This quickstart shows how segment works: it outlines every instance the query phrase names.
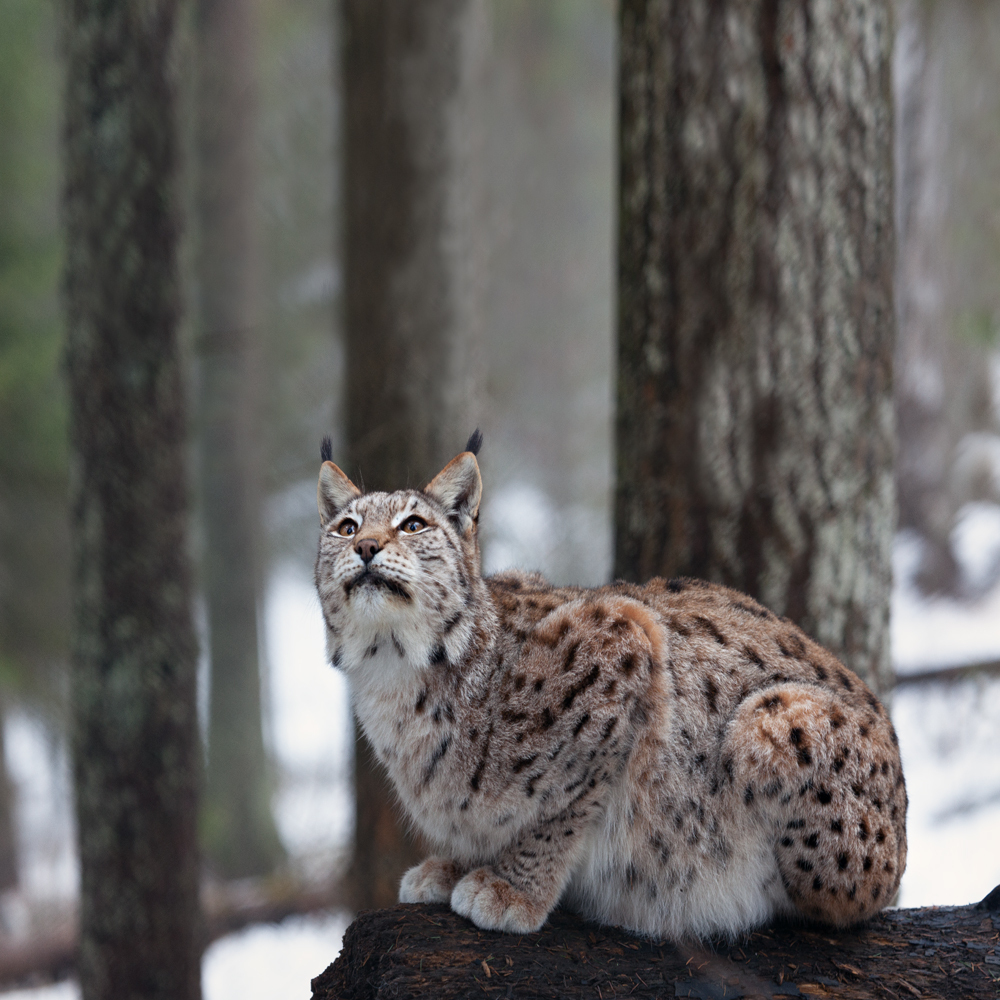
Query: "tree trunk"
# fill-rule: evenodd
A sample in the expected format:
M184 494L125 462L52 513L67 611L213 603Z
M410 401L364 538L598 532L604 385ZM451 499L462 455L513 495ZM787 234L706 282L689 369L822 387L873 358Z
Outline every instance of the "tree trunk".
M390 910L361 914L345 933L342 951L336 961L312 981L313 1000L369 1000L392 996L442 1000L475 996L551 998L652 998L685 997L720 1000L815 996L863 1000L898 1000L903 997L995 1000L1000 973L997 933L1000 928L1000 893L996 890L978 906L887 910L858 928L848 930L782 925L763 928L734 942L679 945L636 938L623 929L588 924L568 912L556 910L537 934L513 935L481 931L442 905L400 905Z
M203 817L203 841L209 860L223 877L243 877L271 872L284 856L271 811L272 772L262 733L258 622L261 540L258 408L260 387L254 210L254 0L200 0L197 10L198 69L197 139L199 439L201 509L204 531L202 578L207 606L210 641L210 678L207 781Z
M426 482L461 449L475 425L476 350L482 270L476 228L479 209L480 74L484 58L486 19L485 0L423 0L419 5L382 0L344 0L345 242L346 417L349 471L368 489L394 489ZM384 906L396 900L399 875L419 858L411 839L402 831L380 767L360 740L356 757L357 820L352 878L358 907Z
M889 0L710 2L704 0L622 0L621 13L618 463L615 572L628 579L689 574L734 586L791 618L881 692L891 686L888 623L894 500L892 466L893 186L890 60L892 29Z
M81 871L80 979L85 1000L132 997L192 1000L200 996L196 818L199 761L195 698L196 644L191 617L184 379L178 341L176 110L171 68L177 0L151 0L143 4L70 0L66 7L65 177L67 356L71 413L74 630L72 657L72 744Z

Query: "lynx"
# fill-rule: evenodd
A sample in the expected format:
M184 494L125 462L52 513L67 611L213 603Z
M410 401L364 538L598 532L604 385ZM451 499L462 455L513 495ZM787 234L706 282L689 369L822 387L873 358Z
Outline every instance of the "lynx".
M403 876L401 902L445 902L480 928L522 933L537 930L558 902L589 918L662 939L736 935L782 914L843 926L865 919L892 900L904 868L906 795L896 735L883 706L859 678L791 623L732 589L691 579L654 579L644 585L621 582L592 589L550 586L540 575L510 571L482 577L477 532L481 491L478 434L424 489L362 493L333 462L325 441L318 488L321 529L316 575L331 662L348 675L355 711L412 822L436 852Z

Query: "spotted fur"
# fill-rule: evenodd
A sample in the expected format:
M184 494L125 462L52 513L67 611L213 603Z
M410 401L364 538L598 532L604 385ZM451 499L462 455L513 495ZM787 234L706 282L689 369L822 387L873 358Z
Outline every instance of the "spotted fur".
M643 586L621 583L594 589L550 587L539 575L510 572L482 578L476 529L482 482L475 456L469 450L458 456L423 490L362 494L330 460L321 467L319 498L322 529L316 571L330 658L349 678L356 711L410 818L438 852L402 878L401 901L445 901L480 927L520 933L537 929L559 900L595 920L670 938L740 933L779 914L800 915L842 927L867 918L893 899L904 867L906 794L895 732L881 704L859 678L797 628L740 593L700 581L655 579Z

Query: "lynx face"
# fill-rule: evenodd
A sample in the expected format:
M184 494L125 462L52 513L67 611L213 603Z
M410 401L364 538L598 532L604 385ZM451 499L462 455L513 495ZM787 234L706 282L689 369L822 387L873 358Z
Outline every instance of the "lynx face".
M442 660L465 645L472 622L467 612L478 577L478 548L474 524L481 489L477 465L463 463L459 457L424 490L362 494L331 461L324 464L318 489L322 529L316 569L316 581L327 627L327 645L331 663L351 673L382 674L386 679L402 670L422 668Z

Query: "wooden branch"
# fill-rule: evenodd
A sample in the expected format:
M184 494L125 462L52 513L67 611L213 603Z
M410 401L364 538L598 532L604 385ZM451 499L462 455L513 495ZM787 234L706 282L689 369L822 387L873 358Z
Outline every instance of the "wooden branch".
M341 956L313 982L313 1000L369 1000L393 996L438 1000L471 996L550 998L690 997L705 1000L732 1000L736 998L827 997L903 1000L915 998L996 999L1000 989L1000 911L985 909L985 903L1000 908L1000 886L979 906L927 908L886 911L861 928L841 932L815 927L782 925L759 930L732 944L718 943L713 947L679 947L637 939L620 930L590 925L563 911L555 912L540 933L520 937L481 931L442 905L401 905L385 910L363 912L346 932Z
M1000 676L1000 660L992 660L956 666L931 669L912 673L896 674L894 685L897 688L935 683L943 683L948 684L978 676Z

